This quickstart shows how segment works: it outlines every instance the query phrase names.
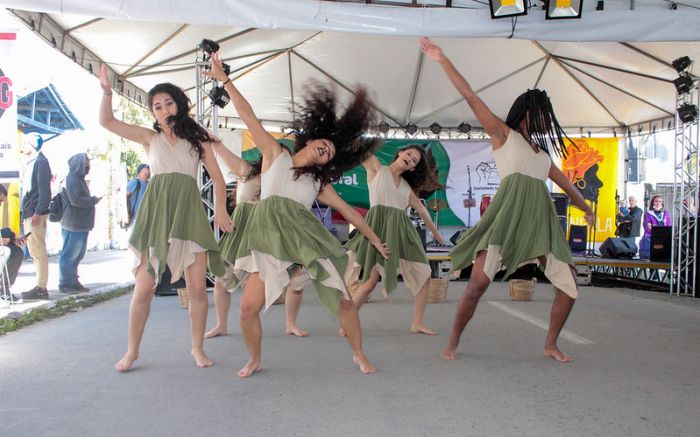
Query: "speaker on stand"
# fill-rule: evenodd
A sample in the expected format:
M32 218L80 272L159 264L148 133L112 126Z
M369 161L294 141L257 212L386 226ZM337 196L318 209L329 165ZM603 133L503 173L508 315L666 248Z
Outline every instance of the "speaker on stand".
M563 232L565 236L568 224L568 214L569 198L563 193L550 193L556 211L557 217Z

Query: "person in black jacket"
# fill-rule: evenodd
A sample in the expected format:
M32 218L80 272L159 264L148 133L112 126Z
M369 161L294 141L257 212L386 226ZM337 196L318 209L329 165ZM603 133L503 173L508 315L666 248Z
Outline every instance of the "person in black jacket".
M23 198L21 206L21 216L23 220L24 230L31 233L27 241L29 252L33 259L37 274L37 285L30 290L22 293L23 299L48 299L47 287L48 277L48 255L45 242L46 236L46 230L51 194L50 182L51 178L51 170L48 160L41 151L43 141L39 135L29 135L27 143L32 147L27 147L29 160L25 171L31 171L30 187Z
M90 291L79 282L77 272L78 266L85 254L89 231L93 229L95 220L95 205L100 201L102 197L91 196L85 177L90 169L90 161L86 153L80 153L71 157L68 162L69 166L69 172L65 180L64 210L61 222L63 245L59 259L59 290L64 293L86 292Z

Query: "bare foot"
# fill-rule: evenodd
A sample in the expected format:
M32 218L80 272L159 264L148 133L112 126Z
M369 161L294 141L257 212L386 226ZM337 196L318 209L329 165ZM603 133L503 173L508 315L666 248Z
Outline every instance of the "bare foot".
M114 366L115 369L120 372L125 372L129 370L138 357L138 354L132 355L127 352Z
M298 326L294 325L287 325L285 332L287 335L291 335L299 337L306 337L309 335L307 331L301 330Z
M353 357L353 361L359 366L362 373L365 374L371 374L376 372L376 368L372 365L364 354L355 354Z
M442 352L441 354L441 358L445 360L455 360L457 356L456 352L456 348L448 345Z
M342 337L346 337L345 330L344 332L343 328L340 328L338 332L338 336Z
M421 324L422 325L412 325L410 331L412 333L416 333L430 335L436 335L437 333L438 332L434 331L426 326Z
M204 368L213 366L214 362L206 355L202 349L192 349L191 353L195 360L197 367Z
M552 358L560 362L569 362L573 361L573 357L566 354L561 351L556 346L552 348L545 348L544 352L544 356Z
M217 325L209 331L204 334L204 338L214 338L220 336L224 336L228 335L227 329L228 328Z
M256 371L260 370L261 360L259 359L250 359L242 369L238 371L237 376L244 378L250 377Z

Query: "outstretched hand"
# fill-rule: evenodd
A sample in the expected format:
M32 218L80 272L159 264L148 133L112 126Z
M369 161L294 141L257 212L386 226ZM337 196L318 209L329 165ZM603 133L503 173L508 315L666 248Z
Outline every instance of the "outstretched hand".
M207 70L202 70L202 75L215 79L222 82L228 80L228 77L223 69L223 63L221 60L219 52L214 52L210 58L211 65L211 69Z
M106 66L103 62L100 67L99 74L100 85L105 95L112 95L112 89L111 84L107 76L107 70Z
M372 243L375 248L385 260L388 259L391 254L391 252L387 246L387 244L380 241Z
M214 222L219 227L222 232L228 233L233 230L233 223L229 215L222 211L215 211Z
M443 61L446 57L443 52L443 51L439 46L435 44L426 37L422 37L420 40L421 49L423 53L433 60L437 62Z
M593 212L587 213L589 212L585 213L585 219L588 225L592 227L593 226L595 225L595 220Z

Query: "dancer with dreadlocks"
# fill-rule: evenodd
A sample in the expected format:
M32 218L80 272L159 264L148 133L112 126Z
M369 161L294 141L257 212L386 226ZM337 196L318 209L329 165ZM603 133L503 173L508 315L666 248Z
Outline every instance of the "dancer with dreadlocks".
M565 156L564 133L557 121L548 97L543 90L530 90L519 96L512 105L505 123L493 114L444 54L441 48L424 37L421 42L422 51L441 66L454 86L464 98L490 137L501 182L500 188L478 225L462 235L450 254L455 271L474 264L468 285L459 301L449 343L442 353L443 359L454 360L461 334L474 313L478 302L499 269L506 268L506 276L511 274L524 262L538 262L544 266L545 274L556 288L543 354L561 362L571 361L572 357L562 352L557 345L557 339L578 295L572 256L560 227L545 181L549 178L562 188L571 199L573 204L584 212L589 225L593 223L593 213L577 189L572 186L564 174L551 162L550 149L560 156Z
M240 245L247 221L255 205L260 200L261 177L260 177L262 161L249 162L237 156L220 142L212 144L214 151L224 163L236 176L237 180L235 209L231 217L234 228L232 232L226 233L218 243L225 268L225 275L215 278L214 293L216 324L212 329L205 333L204 338L211 338L228 335L228 318L231 302L231 294L244 282L245 278L238 278L234 273L234 263L237 258L249 255L248 251ZM303 290L289 289L285 301L286 323L285 333L304 338L309 333L298 327L296 321L303 295Z
M156 286L167 266L172 274L172 282L176 281L184 274L190 298L189 310L191 321L191 353L198 367L210 367L214 362L204 353L203 343L208 307L206 288L207 261L211 271L218 275L224 274L217 243L203 207L196 181L200 162L205 165L213 181L216 198L214 221L225 233L231 230L231 220L225 209L225 184L212 150L212 143L219 142L187 114L191 103L183 90L169 83L158 84L148 92L148 106L155 119L154 130L128 124L116 119L112 111L111 84L107 77L106 67L102 65L100 71L100 81L103 93L100 109L100 124L108 130L124 138L141 144L148 155L153 176L137 215L129 243L136 256L135 284L129 312L127 353L114 365L119 372L127 371L138 357L140 344Z
M242 243L252 254L236 260L235 270L250 273L240 303L241 328L249 353L249 360L237 374L241 377L249 377L260 368L262 328L259 314L276 300L290 281L290 271L300 266L306 270L323 305L338 317L354 353L354 359L363 373L371 373L376 370L366 357L362 348L361 329L356 309L345 287L345 274L348 269L348 253L309 210L315 198L338 211L364 234L384 257L388 257L388 250L359 214L339 197L330 184L347 170L360 164L379 144L376 140L362 137L373 121L373 110L365 90L360 88L342 116L336 117L337 96L329 89L321 86L308 88L299 115L300 124L293 132L295 136L295 152L293 157L265 130L250 106L223 71L220 58L218 53L212 55L210 75L223 83L239 115L252 134L255 143L263 155L261 199L254 209L247 223Z
M358 278L361 269L363 283L354 294L353 299L359 311L368 296L372 292L381 276L383 285L382 294L386 297L397 287L397 275L401 274L406 285L415 297L413 315L410 332L436 335L435 331L424 325L424 317L431 271L422 243L405 212L409 205L415 209L435 238L440 244L444 242L425 207L416 194L421 191L432 191L443 186L437 181L437 172L426 151L419 145L410 145L398 151L389 166L383 166L375 156L371 156L362 163L367 172L370 207L365 219L373 230L388 246L392 254L388 260L379 257L366 238L358 233L345 245L348 249L357 254L353 268L353 280ZM343 335L342 328L339 334Z

